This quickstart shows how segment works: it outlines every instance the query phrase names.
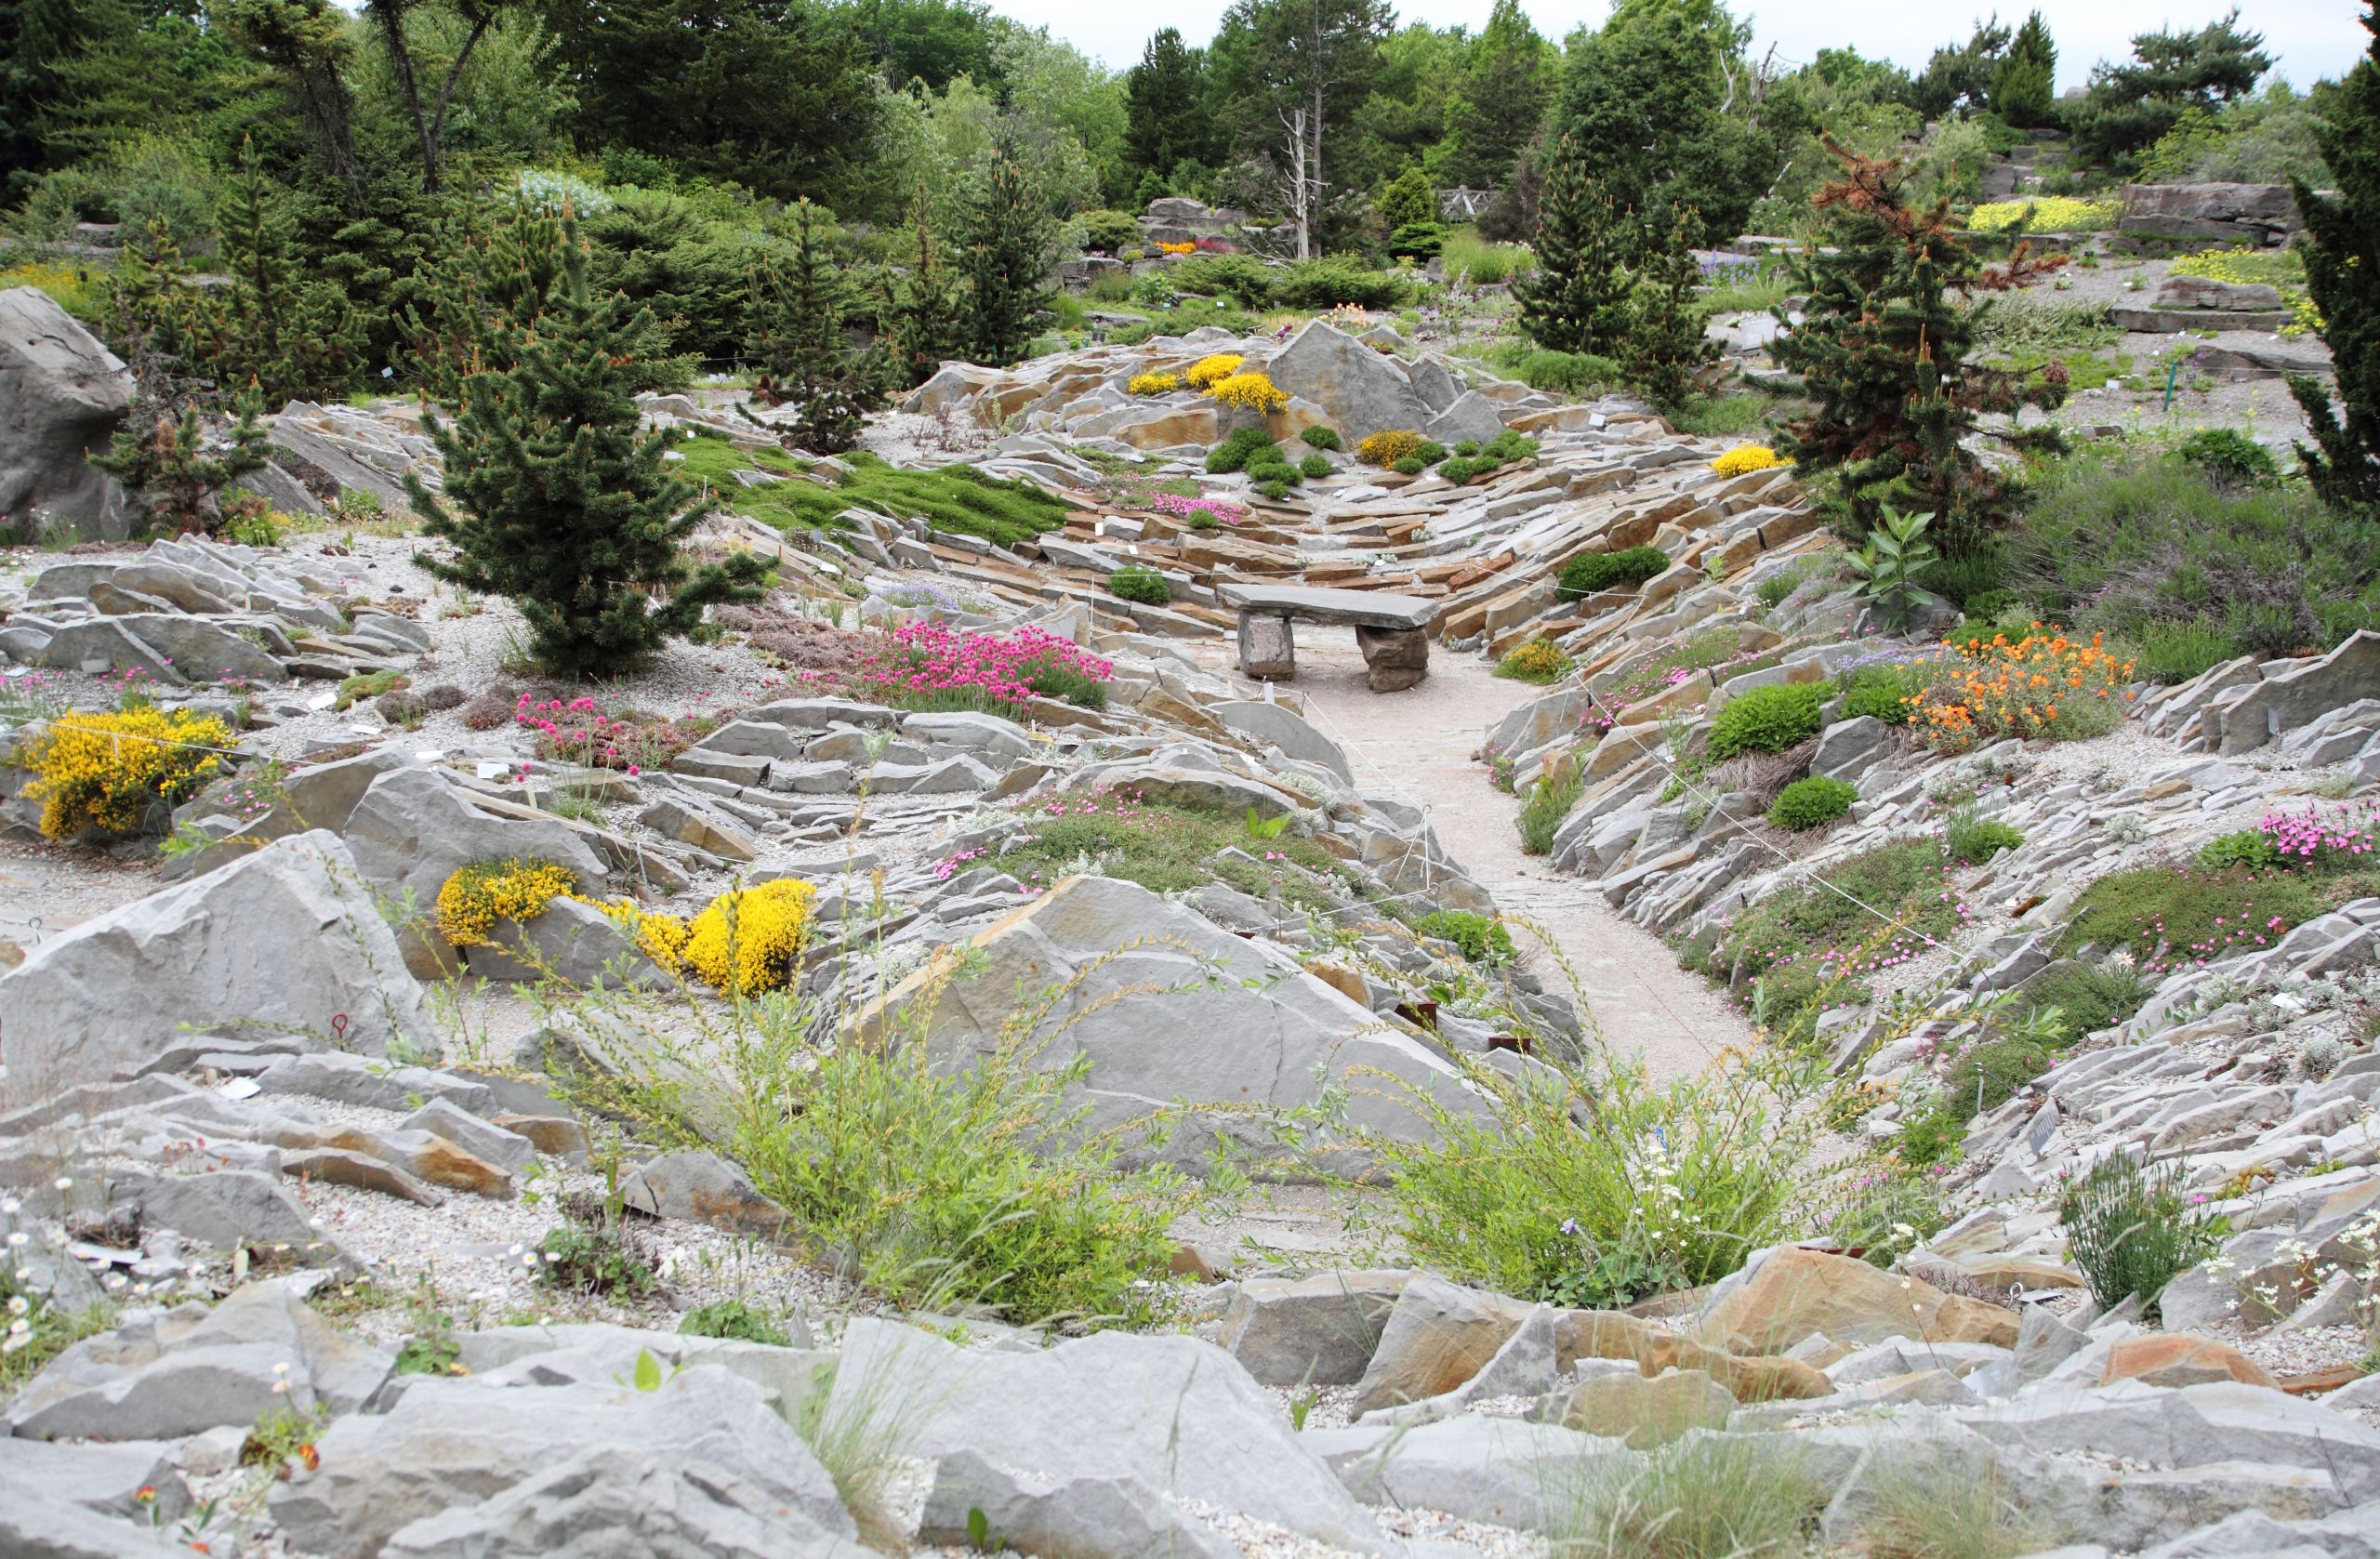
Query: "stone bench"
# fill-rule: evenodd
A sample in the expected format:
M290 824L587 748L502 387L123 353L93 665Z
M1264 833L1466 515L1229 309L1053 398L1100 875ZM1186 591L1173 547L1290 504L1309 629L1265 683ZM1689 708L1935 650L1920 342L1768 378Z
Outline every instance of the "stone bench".
M1290 680L1294 675L1293 621L1353 627L1368 667L1368 685L1374 692L1395 692L1414 686L1427 675L1427 631L1441 607L1437 601L1378 592L1313 587L1223 584L1217 589L1223 604L1236 609L1240 671L1246 676L1265 680Z

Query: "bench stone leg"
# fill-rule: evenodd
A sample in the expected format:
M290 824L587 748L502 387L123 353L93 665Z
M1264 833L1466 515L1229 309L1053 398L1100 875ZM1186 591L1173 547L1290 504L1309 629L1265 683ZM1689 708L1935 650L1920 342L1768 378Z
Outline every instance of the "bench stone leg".
M1401 691L1418 684L1427 675L1428 641L1425 630L1374 628L1358 626L1355 633L1368 667L1368 687L1376 694Z
M1240 673L1263 680L1289 680L1294 678L1294 644L1290 619L1287 616L1242 612L1237 624Z

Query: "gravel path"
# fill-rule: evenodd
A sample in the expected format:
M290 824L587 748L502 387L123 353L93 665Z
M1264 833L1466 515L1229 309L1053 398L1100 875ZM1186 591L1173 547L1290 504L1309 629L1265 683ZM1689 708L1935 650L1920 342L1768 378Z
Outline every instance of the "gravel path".
M1444 848L1512 914L1522 915L1549 931L1560 960L1547 949L1531 950L1528 961L1549 986L1580 998L1615 1050L1642 1053L1657 1078L1699 1072L1724 1047L1750 1042L1750 1027L1715 989L1678 967L1673 953L1652 934L1618 918L1590 882L1554 873L1542 860L1523 854L1514 823L1514 801L1491 786L1486 767L1472 760L1488 728L1509 710L1543 691L1528 684L1495 678L1481 658L1435 650L1427 680L1408 693L1375 695L1365 687L1363 661L1347 631L1308 628L1301 635L1294 689L1307 701L1311 717L1348 750L1359 787L1397 797L1426 812ZM1229 641L1205 649L1218 666L1229 665Z

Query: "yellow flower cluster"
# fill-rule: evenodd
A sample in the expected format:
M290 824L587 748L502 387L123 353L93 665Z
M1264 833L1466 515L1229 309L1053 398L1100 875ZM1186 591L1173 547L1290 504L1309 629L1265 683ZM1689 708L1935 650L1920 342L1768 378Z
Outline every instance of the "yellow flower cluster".
M1394 467L1397 461L1419 452L1423 442L1420 432L1409 430L1383 430L1368 436L1359 443L1356 454L1368 464L1385 469Z
M2113 227L2123 213L2121 199L2089 201L2069 197L2037 197L1977 205L1968 215L1967 230L1979 232L2003 231L2024 219L2032 232L2068 232L2099 231Z
M1169 371L1136 374L1128 382L1128 391L1136 397L1167 393L1181 389L1183 382L1182 376Z
M1567 674L1574 665L1573 660L1550 640L1536 639L1518 646L1505 656L1499 668L1509 675L1524 680L1555 680Z
M1269 414L1285 409L1291 399L1287 392L1278 389L1263 371L1236 373L1206 386L1207 394L1236 409Z
M1712 461L1712 469L1723 476L1733 476L1791 464L1766 446L1744 445L1727 451Z
M2197 276L2237 284L2274 284L2293 317L2280 333L2294 337L2323 327L2322 316L2304 286L2302 266L2294 255L2229 249L2214 249L2175 259L2168 270L2171 274Z
M795 958L806 941L814 888L806 881L784 879L721 894L689 920L669 915L647 912L625 899L601 906L657 964L674 972L689 972L730 995L750 995L785 986L792 976Z
M232 735L220 720L186 711L170 713L150 707L114 711L71 712L57 719L20 746L16 761L37 774L24 794L42 804L41 830L51 839L66 839L90 829L111 834L132 834L164 823L172 807L192 797L223 768L221 757L208 748L230 748Z
M472 863L451 875L441 888L436 903L437 926L447 942L457 947L487 945L498 920L525 921L540 916L556 897L575 895L577 879L568 867L539 858L513 858Z
M1153 245L1159 253L1169 256L1184 256L1195 252L1197 246L1194 242L1170 242L1159 241Z
M1246 359L1239 354L1210 354L1193 364L1182 377L1193 389L1205 390L1211 385L1236 373Z

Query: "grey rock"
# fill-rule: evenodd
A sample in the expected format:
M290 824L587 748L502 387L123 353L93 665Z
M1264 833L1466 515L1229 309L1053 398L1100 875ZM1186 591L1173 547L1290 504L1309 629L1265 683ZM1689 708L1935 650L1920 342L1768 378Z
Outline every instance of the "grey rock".
M662 797L639 815L638 823L662 835L734 862L750 862L760 854L760 844L744 828L707 807L682 797Z
M1002 1548L1038 1559L1141 1559L1151 1554L1178 1559L1239 1559L1239 1545L1165 1500L1157 1489L1132 1475L1041 1477L1003 1467L975 1452L963 1449L940 1458L917 1533L921 1543L963 1548L974 1543L970 1514L976 1512Z
M1028 1353L963 1351L930 1333L869 1317L851 1323L827 1412L856 1412L873 1398L915 1404L910 1454L936 1458L969 1451L1002 1462L1086 1478L1136 1478L1147 1486L1266 1520L1326 1543L1371 1552L1383 1540L1370 1519L1323 1462L1295 1436L1271 1399L1227 1354L1192 1338L1102 1333Z
M1492 442L1505 429L1495 402L1477 391L1466 391L1443 411L1429 420L1421 429L1426 437L1450 447L1464 441Z
M173 1229L187 1239L226 1249L247 1242L286 1247L312 1265L337 1260L337 1249L313 1230L305 1211L273 1177L254 1169L226 1169L192 1174L158 1174L144 1170L127 1171L113 1181L116 1191L137 1202L146 1225Z
M434 1098L401 1121L401 1130L427 1132L442 1138L489 1163L508 1171L522 1169L537 1153L530 1139L496 1125L443 1098Z
M12 1435L0 1439L0 1486L11 1482L95 1512L146 1523L177 1521L190 1508L190 1490L172 1462L173 1446L156 1441L53 1443Z
M776 1484L707 1459L622 1463L616 1452L605 1449L579 1453L474 1505L461 1505L416 1520L392 1534L379 1552L383 1559L628 1559L648 1555L709 1559L866 1559L868 1552L850 1536L831 1530L800 1506L786 1504Z
M171 1549L162 1536L93 1512L68 1500L57 1498L45 1488L0 1474L0 1552L12 1559L160 1559L184 1550Z
M741 1169L704 1149L666 1154L639 1167L622 1182L622 1193L628 1206L656 1216L702 1222L729 1231L772 1237L784 1234L790 1218L785 1209L760 1195Z
M124 495L115 480L88 464L85 452L105 447L131 404L134 382L125 364L48 295L28 285L0 292L0 513L31 516L39 525L55 523L81 539L119 538L126 533Z
M807 1319L797 1310L781 1319L790 1344L780 1346L594 1323L499 1328L461 1336L458 1361L476 1377L509 1384L614 1383L632 1378L638 1356L650 1352L667 1369L701 1368L725 1370L760 1388L780 1418L798 1422L810 1401L831 1377L835 1355L815 1350Z
M178 687L189 680L175 668L168 654L135 636L126 625L127 619L100 618L60 626L47 640L39 661L44 666L73 670L103 663L112 671L139 670L152 682Z
M227 626L198 617L151 613L113 618L118 627L170 661L172 669L182 681L209 682L239 678L254 682L277 683L290 680L282 661L263 647Z
M1209 706L1206 711L1228 729L1237 731L1276 747L1294 760L1321 764L1346 784L1354 784L1349 760L1338 744L1305 719L1282 705L1257 700L1227 700Z
M42 943L19 968L0 977L0 1027L11 1036L13 1063L54 1065L60 1074L99 1077L146 1062L184 1024L234 1036L251 1029L297 1036L377 1056L397 1038L427 1048L435 1043L418 984L403 966L393 936L381 918L345 844L318 830L283 840L218 870L90 918Z
M2369 698L2380 697L2380 634L2362 628L2320 658L2296 665L2245 689L2236 700L2209 707L2204 716L2214 750L2228 755L2254 750L2280 733L2306 725L2330 711Z
M1262 1384L1285 1387L1352 1384L1362 1377L1385 1320L1411 1274L1398 1270L1327 1271L1300 1278L1256 1277L1238 1284L1224 1313L1217 1341Z
M488 1083L445 1072L418 1067L394 1067L373 1064L360 1056L332 1051L298 1054L278 1062L255 1078L263 1093L309 1097L381 1109L409 1111L426 1099L443 1099L470 1113L483 1116L495 1108L495 1096Z
M1446 1512L1461 1519L1541 1531L1562 1517L1586 1480L1639 1466L1643 1459L1619 1443L1555 1425L1471 1413L1404 1431L1357 1429L1302 1436L1324 1451L1345 1488L1367 1504L1390 1504Z
M1810 760L1811 773L1853 783L1884 757L1891 734L1889 726L1874 716L1860 716L1827 726Z
M1443 608L1442 601L1378 591L1353 590L1310 586L1283 586L1228 583L1218 588L1221 603L1244 614L1277 615L1319 624L1400 630L1426 629Z
M1430 418L1426 408L1398 362L1329 324L1318 321L1308 324L1263 366L1276 386L1320 405L1346 442L1353 443L1380 431L1397 429L1420 430Z
M489 932L490 941L463 950L471 974L501 982L533 982L551 978L582 988L626 985L650 989L667 989L671 981L600 906L577 899L557 898L528 921L499 921Z

